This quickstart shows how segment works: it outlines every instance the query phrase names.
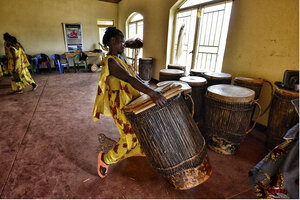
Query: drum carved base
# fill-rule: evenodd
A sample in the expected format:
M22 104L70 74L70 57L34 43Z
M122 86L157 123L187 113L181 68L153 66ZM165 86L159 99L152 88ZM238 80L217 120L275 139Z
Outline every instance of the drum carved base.
M227 141L222 138L214 136L213 137L209 137L207 146L212 150L218 153L226 155L230 155L234 154L237 150L239 146L240 145L235 145Z
M201 164L197 167L185 170L182 171L166 178L175 188L181 190L185 190L190 189L199 185L208 180L212 173L211 165L210 165L207 154L206 156Z

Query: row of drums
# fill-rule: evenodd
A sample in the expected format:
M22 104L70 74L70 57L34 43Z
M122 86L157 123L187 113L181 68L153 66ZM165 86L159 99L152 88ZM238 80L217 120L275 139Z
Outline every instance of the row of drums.
M185 100L192 114L207 142L209 148L219 153L228 155L236 153L235 152L243 141L247 133L251 130L249 128L255 105L263 82L261 79L252 79L241 77L236 77L234 80L234 85L231 85L232 77L229 73L224 73L202 72L204 71L191 70L190 76L183 76L184 71L176 69L164 69L160 71L160 82L157 86L162 85L169 81L177 81L178 84L181 84L184 91L184 96L191 95L193 104L188 97Z
M261 80L255 81L245 78L235 78L234 85L230 85L232 78L230 74L216 73L191 74L191 76L184 77L182 72L173 69L171 70L161 70L158 87L162 87L170 81L182 84L182 90L181 94L175 93L168 98L167 103L161 107L156 105L150 106L145 102L142 96L129 104L125 114L130 122L145 154L152 167L177 189L184 190L192 188L208 180L212 173L212 169L210 163L207 153L207 146L211 149L222 154L230 155L235 153L247 134L251 130L249 127L256 101L256 92L261 89L256 89L257 85L262 85ZM249 85L254 88L253 89L245 88ZM167 91L166 93L171 94L171 91Z
M184 85L185 93L190 93L194 101L194 120L200 124L199 128L203 128L202 132L208 131L209 135L211 127L209 125L216 127L210 120L217 121L219 114L213 114L214 110L211 100L212 96L219 101L223 102L220 117L233 117L231 113L235 113L235 108L241 109L238 115L231 119L234 124L238 123L240 121L235 121L235 118L240 119L240 115L243 116L243 127L236 127L244 136L244 131L248 126L254 115L254 108L257 106L250 106L252 110L250 117L245 112L244 108L239 108L240 104L257 104L263 84L268 83L272 91L272 98L270 103L262 114L266 112L270 107L270 112L268 120L266 145L270 150L282 142L283 142L283 137L289 129L299 121L298 116L291 102L294 99L299 98L299 92L292 91L277 87L273 96L273 86L269 81L261 79L256 79L244 77L235 77L233 83L234 86L224 85L215 86L210 88L210 86L221 84L231 84L232 80L231 74L225 73L216 73L193 69L190 72L190 76L184 77L185 72L183 66L169 65L167 69L162 69L160 72L160 82L175 80ZM227 103L231 104L233 107L229 114L225 114L223 110L229 109L223 107ZM222 122L222 126L216 126L221 129L224 129L225 123ZM227 121L229 127L233 124ZM257 116L260 117L260 111ZM188 104L191 109L189 101ZM259 104L257 107L260 108Z

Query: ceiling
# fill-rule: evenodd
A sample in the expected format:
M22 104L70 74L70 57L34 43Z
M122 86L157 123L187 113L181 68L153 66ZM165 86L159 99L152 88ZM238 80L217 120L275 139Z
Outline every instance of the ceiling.
M118 3L122 0L98 0L101 1L113 3Z

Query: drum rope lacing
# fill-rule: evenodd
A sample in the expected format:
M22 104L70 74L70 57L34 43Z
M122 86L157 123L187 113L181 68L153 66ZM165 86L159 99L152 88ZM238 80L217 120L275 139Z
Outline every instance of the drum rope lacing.
M191 100L192 106L192 111L191 115L193 118L194 114L194 102L190 94L185 94L184 97L185 101L186 100L189 98Z
M251 103L253 103L257 105L259 109L259 112L255 121L254 122L254 123L251 128L247 131L246 130L246 134L250 133L255 127L257 122L261 115L261 107L259 103L258 104L258 99L256 100L251 101Z
M266 112L270 109L273 97L274 89L274 88L271 82L267 80L264 79L264 82L268 83L270 85L271 89L271 96L270 101L268 105L264 111L262 112L261 113L259 117L263 116Z

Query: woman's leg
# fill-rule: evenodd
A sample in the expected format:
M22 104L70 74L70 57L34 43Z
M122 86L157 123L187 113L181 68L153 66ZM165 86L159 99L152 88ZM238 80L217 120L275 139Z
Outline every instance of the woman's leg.
M139 143L137 139L130 149L127 148L127 142L126 138L120 138L120 139L116 145L107 153L103 156L105 164L113 164L119 162L119 161L127 158L130 157L143 154Z

